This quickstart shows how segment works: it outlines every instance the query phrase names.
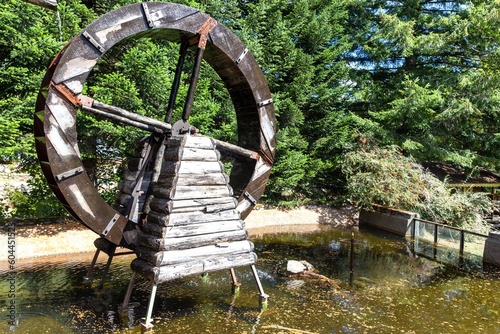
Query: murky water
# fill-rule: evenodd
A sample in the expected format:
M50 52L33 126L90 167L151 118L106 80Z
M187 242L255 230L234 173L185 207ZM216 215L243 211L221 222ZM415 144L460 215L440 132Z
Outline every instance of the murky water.
M319 233L270 235L253 239L260 259L257 266L265 290L270 296L268 309L261 313L258 303L257 289L250 270L246 268L236 269L238 277L242 284L241 291L236 296L231 293L230 275L227 271L209 274L208 279L197 277L161 284L158 289L154 312L155 333L500 333L500 279L497 273L467 272L413 255L404 239L387 237L370 231L355 232L356 239L352 274L350 262L350 231L324 227ZM90 285L83 281L88 265L89 254L48 264L17 265L15 279L16 297L8 297L10 286L8 272L0 272L0 333L140 333L139 318L145 315L150 283L142 278L137 281L131 301L132 307L127 317L120 317L117 311L123 300L131 273L128 265L133 256L116 257L109 278L102 292L97 288L98 280ZM306 260L316 267L318 273L332 279L312 278L294 279L282 277L275 273L276 266L285 259ZM9 326L9 309L11 301L15 301L16 321L14 328ZM97 268L98 273L103 268L101 263Z

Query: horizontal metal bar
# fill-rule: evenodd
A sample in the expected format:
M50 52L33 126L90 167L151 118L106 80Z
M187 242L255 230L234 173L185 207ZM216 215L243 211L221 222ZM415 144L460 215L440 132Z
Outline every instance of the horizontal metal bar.
M477 236L484 237L488 238L488 235L472 231L470 231L456 227L448 225L430 221L419 218L414 218L414 221L417 221L429 224L435 225L453 230L463 232Z
M154 126L163 130L170 130L172 125L155 119L137 114L115 106L108 105L104 103L94 100L92 105L94 108L103 109L108 111L116 115L124 117L129 119L135 121Z

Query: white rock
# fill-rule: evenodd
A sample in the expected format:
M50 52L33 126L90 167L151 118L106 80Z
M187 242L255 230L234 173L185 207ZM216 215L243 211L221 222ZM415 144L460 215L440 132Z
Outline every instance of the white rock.
M296 274L304 272L306 270L306 266L302 263L298 261L294 260L289 260L287 263L287 272L292 274Z

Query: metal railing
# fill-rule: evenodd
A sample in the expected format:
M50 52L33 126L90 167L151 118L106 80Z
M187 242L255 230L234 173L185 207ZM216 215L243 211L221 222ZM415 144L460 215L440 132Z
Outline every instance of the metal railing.
M413 249L416 254L441 262L451 264L457 264L462 268L467 262L472 263L476 266L481 263L484 250L484 245L488 235L438 223L418 218L414 218L412 222L412 227Z

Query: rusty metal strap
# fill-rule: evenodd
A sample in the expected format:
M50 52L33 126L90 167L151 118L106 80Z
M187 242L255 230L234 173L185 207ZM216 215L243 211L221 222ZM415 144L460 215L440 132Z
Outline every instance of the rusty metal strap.
M267 153L261 150L259 153L261 158L265 161L271 166L273 166L274 162L274 159L266 154Z
M206 43L208 38L208 35L210 32L218 23L216 20L211 17L209 17L196 32L196 34L200 36L199 38L198 47L203 49L206 47Z
M56 84L52 81L51 80L50 87L54 89L58 92L69 102L75 106L85 106L92 107L94 100L91 98L87 96L80 94L74 94L64 83Z

